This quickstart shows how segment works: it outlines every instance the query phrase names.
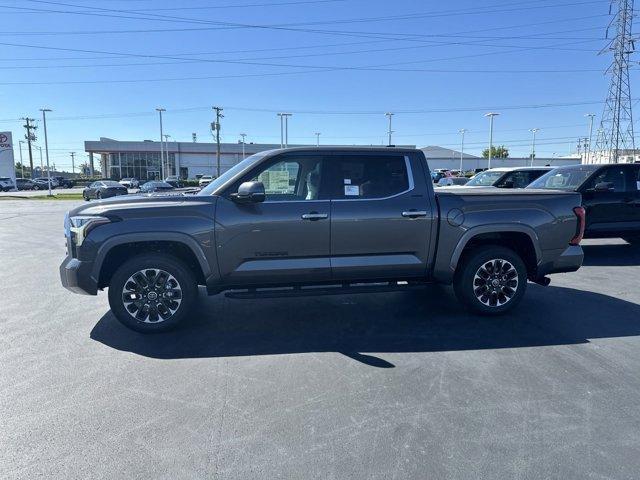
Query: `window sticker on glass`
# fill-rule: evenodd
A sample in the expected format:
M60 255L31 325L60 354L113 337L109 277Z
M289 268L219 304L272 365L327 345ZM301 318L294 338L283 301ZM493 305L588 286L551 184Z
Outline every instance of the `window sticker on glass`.
M289 190L289 171L278 171L268 170L259 174L259 180L264 184L266 193L287 193Z
M346 185L350 185L351 183L351 179L345 178L344 180L344 184Z
M347 196L358 196L360 195L360 191L359 186L355 185L345 185L344 188L344 195Z

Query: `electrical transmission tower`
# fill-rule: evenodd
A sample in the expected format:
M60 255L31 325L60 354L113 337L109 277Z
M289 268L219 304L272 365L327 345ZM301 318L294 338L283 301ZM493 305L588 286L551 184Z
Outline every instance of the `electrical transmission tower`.
M611 0L610 11L614 15L607 29L607 38L609 38L609 30L615 28L615 36L601 53L608 52L613 52L613 61L606 71L611 78L596 144L596 150L600 162L618 163L620 157L625 150L631 150L633 156L635 147L634 139L630 81L629 76L629 59L635 48L632 30L634 0Z

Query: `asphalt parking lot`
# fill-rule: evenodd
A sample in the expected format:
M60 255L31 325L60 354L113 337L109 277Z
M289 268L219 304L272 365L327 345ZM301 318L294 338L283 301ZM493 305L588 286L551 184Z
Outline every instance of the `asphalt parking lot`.
M144 336L125 329L110 315L105 292L96 297L72 295L61 287L57 269L65 254L62 222L64 211L81 202L0 200L0 259L2 294L0 306L0 478L219 478L223 479L274 478L460 479L637 478L640 464L640 251L619 240L585 241L586 265L576 273L555 275L549 288L530 284L526 297L514 314L497 320L467 315L447 287L388 294L242 301L202 295L197 311L185 326L168 334Z

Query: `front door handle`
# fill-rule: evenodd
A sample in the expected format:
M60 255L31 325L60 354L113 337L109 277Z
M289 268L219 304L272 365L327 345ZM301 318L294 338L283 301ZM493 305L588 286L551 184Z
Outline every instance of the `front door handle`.
M311 213L302 214L301 217L304 220L308 220L315 221L328 218L328 214L324 213L310 212Z
M427 211L409 210L411 211L403 211L402 214L403 217L412 218L424 217L427 216Z

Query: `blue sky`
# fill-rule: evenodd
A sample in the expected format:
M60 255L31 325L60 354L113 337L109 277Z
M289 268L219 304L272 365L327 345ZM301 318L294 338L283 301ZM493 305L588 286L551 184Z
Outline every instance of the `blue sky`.
M0 129L22 136L20 116L38 117L43 106L53 109L48 122L51 157L58 167L70 166L68 151L83 153L83 141L105 136L123 140L157 139L158 135L157 106L166 107L165 130L175 140L190 141L193 131L201 141L211 141L212 104L225 107L222 141L235 142L244 131L250 141L279 143L278 111L294 112L289 125L289 143L313 143L318 131L324 144L380 144L386 140L387 121L383 112L394 112L394 144L459 146L461 128L467 129L465 152L479 154L488 142L487 110L501 112L495 123L494 144L507 144L513 156L527 156L530 150L530 128L537 127L537 156L565 155L575 148L575 140L588 134L587 112L600 116L609 80L602 74L611 58L596 54L604 45L610 3L606 0L460 1L453 2L357 0L239 0L235 2L195 0L0 0L2 22L0 70Z

